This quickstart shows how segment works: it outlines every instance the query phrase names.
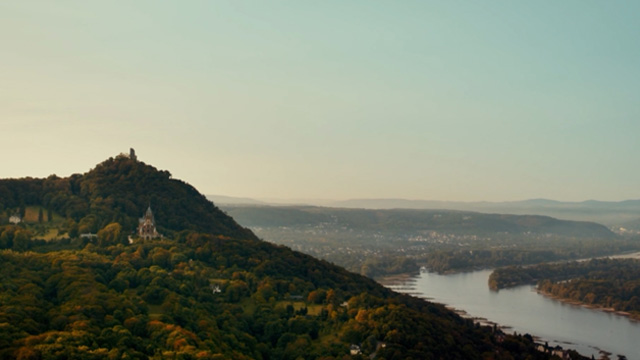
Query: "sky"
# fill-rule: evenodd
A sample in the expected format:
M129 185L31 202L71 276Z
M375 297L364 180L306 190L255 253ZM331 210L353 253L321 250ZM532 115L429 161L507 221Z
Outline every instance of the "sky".
M393 198L464 201L504 201L544 198L567 201L640 199L640 100L640 20L640 2L568 1L253 1L11 1L0 1L0 151L3 155L0 178L62 176L88 171L104 160L135 147L139 159L191 184L202 193L265 199L314 199Z

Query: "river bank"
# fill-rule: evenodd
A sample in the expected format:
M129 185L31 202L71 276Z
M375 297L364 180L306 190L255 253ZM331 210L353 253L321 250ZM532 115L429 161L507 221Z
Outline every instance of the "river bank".
M601 306L593 304L589 304L576 300L568 298L564 298L545 291L541 290L536 287L536 292L541 295L546 297L566 304L583 307L592 310L600 311L614 314L626 317L635 322L640 322L640 314L636 314L624 311L617 310L613 308Z
M637 346L640 342L640 323L616 314L593 310L583 306L570 306L565 303L537 293L534 286L528 285L505 289L498 292L491 291L487 285L491 269L472 272L444 275L427 272L422 272L416 276L407 275L388 277L377 280L393 290L406 293L444 305L462 316L491 327L495 326L508 333L515 332L532 335L537 343L547 344L553 348L559 346L565 349L573 349L588 357L593 355L595 359L615 359L617 355L624 355L630 360L640 360L640 350Z
M425 272L420 274L399 274L377 278L376 281L395 291L415 296L430 301L441 303L449 310L461 317L472 321L476 324L494 329L495 333L498 338L502 335L514 331L512 326L501 324L481 316L475 316L460 307L448 305L431 297L425 296L425 293L418 290L418 278L429 273ZM568 358L573 350L569 349L573 345L570 341L561 344L556 343L552 346L547 346L547 342L543 338L533 334L530 334L534 342L537 351L544 353L552 353L561 358ZM601 352L597 360L609 360L609 358ZM440 274L438 276L445 276Z
M396 285L403 284L409 281L413 278L419 274L416 273L402 273L400 274L388 275L374 278L377 282L385 286L391 286Z

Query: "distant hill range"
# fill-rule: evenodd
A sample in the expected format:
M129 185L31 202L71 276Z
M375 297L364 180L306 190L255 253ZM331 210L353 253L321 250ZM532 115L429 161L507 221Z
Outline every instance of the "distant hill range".
M624 227L634 229L640 229L640 200L629 200L617 202L599 201L591 200L580 202L565 202L543 199L536 199L508 202L465 202L395 199L352 199L343 201L302 201L294 203L342 208L379 209L439 209L520 215L543 215L565 220L584 221L596 222L611 227ZM254 205L263 204L281 205L286 202L270 202L247 199L213 196L207 197L217 204L249 204Z
M436 231L441 233L482 235L501 234L539 234L580 238L612 238L616 236L606 226L592 222L561 220L546 216L532 215L516 215L488 214L476 212L448 210L404 209L355 209L300 206L218 205L241 224L250 228L261 227L288 227L329 225L336 228L390 232L423 232Z
M235 197L220 195L206 195L207 199L211 201L216 204L228 204L239 205L237 204L246 205L268 205L268 203L266 202L244 197Z

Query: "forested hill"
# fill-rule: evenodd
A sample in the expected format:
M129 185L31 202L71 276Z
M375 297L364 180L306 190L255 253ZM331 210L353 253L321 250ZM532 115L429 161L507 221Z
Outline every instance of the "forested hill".
M511 215L442 210L393 209L389 210L350 209L302 206L292 206L228 205L222 208L246 227L287 227L325 225L330 224L338 228L343 227L356 230L363 229L385 232L407 232L434 231L455 234L487 235L505 233L514 234L546 234L565 237L588 238L612 238L616 235L606 227L597 223L561 220L545 216L529 215Z
M180 180L173 179L168 171L161 171L143 162L134 160L123 155L103 161L90 171L82 175L76 174L64 179L53 175L45 179L37 179L29 178L0 180L0 213L5 209L16 209L24 206L39 205L52 210L73 221L70 227L77 225L80 233L95 233L110 223L115 222L121 224L126 233L132 232L138 225L138 218L142 216L149 205L151 205L160 231L166 233L185 230L196 230L214 234L235 237L254 237L253 233L237 224L233 219L222 212L190 185Z
M237 359L323 359L553 359L550 353L537 352L531 336L505 335L500 329L479 326L439 305L394 292L365 277L295 251L260 240L223 213L185 182L172 179L170 174L124 156L102 162L87 174L61 178L0 180L0 199L3 208L0 228L0 359L195 359L204 360ZM147 240L130 235L150 201L165 237ZM8 213L25 212L22 223L10 224ZM97 237L78 236L84 232L97 232Z

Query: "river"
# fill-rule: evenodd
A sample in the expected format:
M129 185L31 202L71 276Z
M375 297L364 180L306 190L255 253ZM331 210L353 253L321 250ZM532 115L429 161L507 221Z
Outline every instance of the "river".
M434 273L424 272L404 282L388 286L396 291L405 292L466 312L470 317L486 319L505 328L505 332L529 333L552 346L559 345L566 349L574 349L584 355L599 358L602 350L613 354L611 359L617 359L617 355L624 355L630 360L640 360L640 323L619 315L569 304L548 298L536 293L534 286L520 286L495 292L488 288L488 278L492 269L472 272L449 275L439 275Z

